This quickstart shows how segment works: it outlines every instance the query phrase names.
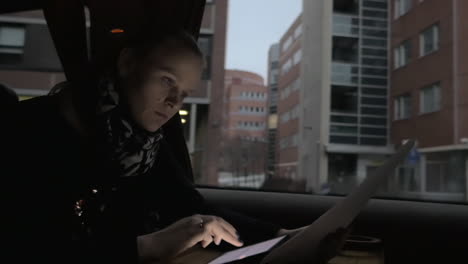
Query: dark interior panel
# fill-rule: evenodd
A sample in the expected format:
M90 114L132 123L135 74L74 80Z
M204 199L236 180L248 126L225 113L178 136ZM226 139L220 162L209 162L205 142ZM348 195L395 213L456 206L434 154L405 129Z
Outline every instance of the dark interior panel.
M468 260L468 205L392 200L372 199L356 220L353 226L353 234L370 236L382 239L385 247L385 255L386 263L466 263L460 260ZM310 223L343 198L341 197L322 196L303 194L296 194L214 189L200 189L207 201L213 205L225 207L253 216L276 223L287 228L299 227Z

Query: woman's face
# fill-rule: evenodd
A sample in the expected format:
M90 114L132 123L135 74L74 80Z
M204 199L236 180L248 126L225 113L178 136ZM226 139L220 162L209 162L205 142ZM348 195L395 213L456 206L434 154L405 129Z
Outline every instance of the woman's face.
M179 51L175 51L169 47L162 46L149 53L146 57L139 60L136 59L130 50L123 50L119 59L119 72L123 83L120 85L128 104L132 116L136 123L147 131L153 132L157 130L179 111L182 106L183 100L199 85L202 69L202 60L198 57L190 52L179 49Z

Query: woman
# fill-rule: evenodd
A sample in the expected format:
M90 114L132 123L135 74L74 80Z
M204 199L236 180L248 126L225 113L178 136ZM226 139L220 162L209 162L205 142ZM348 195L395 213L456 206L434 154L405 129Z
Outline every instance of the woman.
M232 213L208 207L187 176L191 172L174 156L174 149L167 141L177 130L178 121L173 118L182 106L183 100L199 83L203 64L202 55L193 38L181 31L166 31L154 37L133 39L121 52L114 73L100 80L98 87L97 107L77 104L70 84L62 84L55 88L55 94L22 102L10 117L2 145L8 156L4 162L8 176L3 193L6 197L3 239L11 246L10 252L24 260L76 263L103 262L135 263L141 261L167 260L198 243L205 247L213 243L218 245L223 241L236 247L244 245L240 238L249 244L289 232L276 226ZM84 114L89 107L98 108L91 119Z

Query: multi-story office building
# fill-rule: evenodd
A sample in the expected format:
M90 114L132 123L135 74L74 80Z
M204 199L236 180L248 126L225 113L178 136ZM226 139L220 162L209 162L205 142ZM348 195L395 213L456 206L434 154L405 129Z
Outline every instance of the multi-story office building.
M393 55L390 63L391 73L390 100L391 110L391 140L396 145L409 138L416 138L419 154L415 153L414 162L408 162L398 173L394 181L400 196L415 198L460 201L467 200L468 164L468 89L468 53L466 48L468 41L468 32L465 27L468 23L468 3L464 1L439 1L393 0L389 2L392 8L391 20L391 50Z
M293 24L281 39L278 117L278 142L279 147L278 176L307 182L306 190L318 192L327 189L337 193L345 193L365 178L367 172L380 164L394 150L388 139L387 101L388 91L388 5L387 1L368 0L352 1L314 1L303 1L303 13Z

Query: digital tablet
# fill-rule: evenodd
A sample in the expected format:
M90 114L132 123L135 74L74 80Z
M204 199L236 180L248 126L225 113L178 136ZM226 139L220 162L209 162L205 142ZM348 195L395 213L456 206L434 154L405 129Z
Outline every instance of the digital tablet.
M272 239L262 242L248 246L233 250L227 252L210 262L208 264L219 264L228 263L244 259L248 257L264 253L269 251L278 246L286 241L288 236L283 236Z

